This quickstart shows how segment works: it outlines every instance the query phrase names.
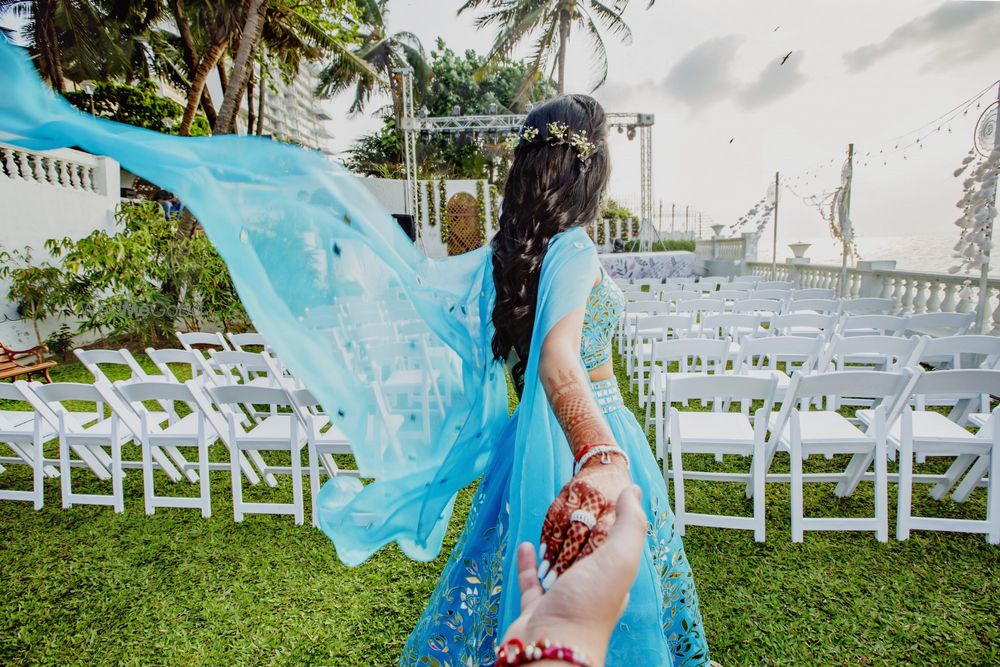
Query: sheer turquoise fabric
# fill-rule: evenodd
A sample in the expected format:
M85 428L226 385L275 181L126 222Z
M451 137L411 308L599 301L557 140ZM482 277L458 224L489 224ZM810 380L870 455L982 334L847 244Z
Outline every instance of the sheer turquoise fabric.
M321 526L345 564L356 566L393 541L411 558L428 561L438 555L457 492L482 476L489 464L502 473L490 494L494 503L503 504L509 541L537 541L546 509L572 474L572 456L538 379L540 343L555 323L584 304L599 270L595 247L581 228L562 233L551 241L544 260L524 391L514 419L507 415L507 387L502 364L491 357L492 312L495 295L488 247L444 261L424 257L356 177L317 153L254 137L177 138L111 122L78 112L41 83L25 53L0 40L0 141L30 149L44 150L71 146L118 160L126 169L175 194L193 212L226 263L252 321L288 368L314 392L335 424L348 436L365 484L341 476L325 483L317 506ZM691 578L679 539L656 558L657 537L652 535L626 613L613 642L609 666L644 657L648 664L671 665L669 642L688 642L699 663L707 658L700 627L691 635L692 615L667 624L667 614L677 603L698 611L693 588L668 600L662 583L679 563ZM665 489L642 432L631 413L622 408L608 419L633 458L636 481L643 487L653 522L672 527ZM505 548L501 557L502 585L493 631L500 634L519 615L515 549Z

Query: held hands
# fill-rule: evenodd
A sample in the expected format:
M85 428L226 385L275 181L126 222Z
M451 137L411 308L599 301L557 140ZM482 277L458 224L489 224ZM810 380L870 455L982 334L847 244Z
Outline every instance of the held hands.
M611 511L617 518L602 542L607 541L601 548L589 547L594 554L569 568L547 592L543 591L535 565L537 561L533 545L525 542L518 549L518 579L521 592L521 614L509 628L504 638L504 644L513 637L529 642L548 640L582 653L593 667L603 666L608 643L615 624L625 608L629 590L635 578L646 535L647 521L641 506L641 489L626 482ZM610 467L597 464L601 472L611 477ZM624 472L618 472L617 477L628 477Z
M604 543L615 522L615 505L611 499L617 499L624 489L632 484L625 455L613 454L605 457L594 457L588 460L583 467L563 488L548 510L541 532L539 556L542 560L537 573L543 589L547 590L575 562L587 556Z

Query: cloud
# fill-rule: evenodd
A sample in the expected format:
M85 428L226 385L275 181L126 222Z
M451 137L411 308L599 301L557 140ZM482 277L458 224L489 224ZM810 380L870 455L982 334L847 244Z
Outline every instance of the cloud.
M912 48L930 47L931 56L924 66L924 70L944 69L960 63L984 58L992 52L1000 52L1000 3L979 1L956 1L945 3L929 13L901 25L882 41L860 47L845 54L844 59L849 73L860 73L889 55Z
M800 53L793 53L783 65L779 65L777 61L768 64L761 72L756 81L743 87L737 95L737 99L742 106L748 109L754 109L764 106L790 94L805 84L806 78L800 68L803 57Z
M733 89L738 85L732 73L737 51L744 40L742 36L733 34L709 39L696 46L679 60L672 68L661 84L665 91L694 108L705 108L731 95Z

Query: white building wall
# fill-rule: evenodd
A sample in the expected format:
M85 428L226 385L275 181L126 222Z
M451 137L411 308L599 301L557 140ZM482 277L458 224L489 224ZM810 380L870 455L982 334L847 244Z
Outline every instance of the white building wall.
M0 243L9 250L23 250L26 245L32 248L33 264L50 258L43 245L47 239L69 237L77 240L96 230L112 231L115 227L115 211L120 201L120 169L117 161L69 149L42 152L24 151L0 143ZM7 300L8 285L0 282L0 340L11 347L29 347L37 343L30 321L20 320L15 305ZM42 332L43 336L58 328L58 323L50 321Z

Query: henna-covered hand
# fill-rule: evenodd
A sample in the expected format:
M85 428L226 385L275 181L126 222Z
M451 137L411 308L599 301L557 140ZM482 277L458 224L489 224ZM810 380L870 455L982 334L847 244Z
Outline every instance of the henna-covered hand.
M589 555L605 541L615 519L614 502L622 491L632 483L624 457L612 456L606 464L595 458L567 483L550 506L543 524L540 542L539 556L542 560L538 573L544 589L548 589L562 573L576 561ZM591 528L584 522L570 520L575 511L589 512L594 517L594 524Z

